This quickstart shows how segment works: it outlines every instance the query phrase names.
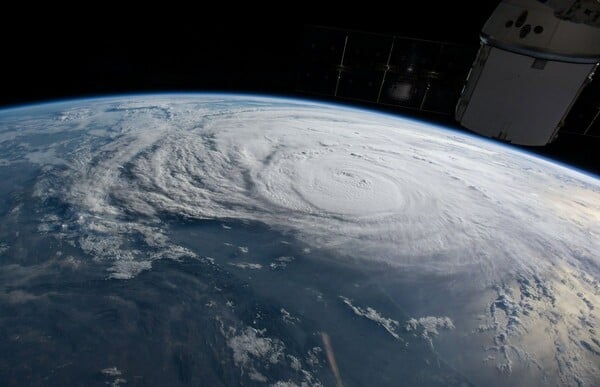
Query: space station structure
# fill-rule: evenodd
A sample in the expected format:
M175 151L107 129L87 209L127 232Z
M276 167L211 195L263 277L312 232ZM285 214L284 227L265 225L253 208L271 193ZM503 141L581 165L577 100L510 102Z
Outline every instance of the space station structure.
M546 145L554 140L572 106L586 85L591 81L600 61L600 0L504 0L498 6L484 26L480 34L481 45L470 71L455 110L455 118L465 127L480 134L517 144L535 146Z

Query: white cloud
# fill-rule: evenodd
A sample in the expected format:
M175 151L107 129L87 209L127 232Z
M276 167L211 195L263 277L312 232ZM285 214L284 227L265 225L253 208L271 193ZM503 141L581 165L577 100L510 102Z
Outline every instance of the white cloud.
M353 305L352 301L346 297L340 296L343 302L357 315L368 319L376 323L382 327L391 335L398 340L402 340L397 331L399 327L399 322L395 320L388 318L383 317L381 314L374 309L370 307L366 307L365 309Z
M229 265L237 267L243 269L248 269L255 270L262 269L262 265L257 263L241 262L237 262L235 263L229 263Z
M421 337L429 343L433 348L433 337L438 335L440 330L450 330L455 328L452 320L448 317L444 317L426 316L427 317L412 318L407 321L404 326L405 330L409 332L419 333Z
M550 322L551 328L562 327L556 337L577 333L582 324L594 324L598 319L587 309L598 304L597 280L600 276L600 185L599 180L480 139L437 129L426 123L298 101L210 96L149 97L119 98L51 105L25 116L0 113L0 151L3 165L22 160L28 150L30 163L44 164L34 194L39 201L56 200L70 210L66 213L40 214L40 231L77 244L95 260L106 264L112 278L130 278L147 269L158 259L180 259L195 254L172 242L164 218L207 219L258 221L298 237L315 251L327 247L344 259L347 255L364 265L384 265L418 276L422 274L464 275L481 286L496 285L516 273L528 278L543 278L542 284L520 285L526 291L543 293L544 305L532 298L527 300L537 308L533 314L560 315L564 322ZM528 326L527 311L516 297L492 300L491 306L510 312L490 317L489 325L500 324L505 335L515 327ZM404 324L430 340L443 329L451 329L452 321L441 317L423 317ZM349 300L343 302L357 315L377 323L396 338L401 325L370 308L357 307ZM571 357L585 353L578 337L566 336L561 364L568 365ZM40 134L70 134L60 147L55 144L32 147L30 139ZM584 296L569 295L568 287L553 294L546 281L561 289L563 279L580 283L578 287L586 291ZM575 274L563 277L556 268L567 267ZM548 337L549 351L555 351L554 337ZM594 373L580 364L577 374ZM290 262L275 260L274 269Z
M102 370L101 371L102 374L109 376L120 376L122 373L117 367L113 366L114 367L109 367Z
M0 139L24 142L38 133L73 132L77 150L66 154L42 146L36 151L48 165L56 165L39 184L38 194L41 198L53 196L68 204L82 221L62 219L69 233L93 235L86 245L99 260L130 259L126 245L110 252L89 245L105 243L92 238L100 229L109 234L98 238L116 238L115 246L139 234L165 236L149 244L164 250L152 258L169 257L170 243L158 226L161 214L197 219L210 218L256 220L294 232L315 247L331 247L344 254L364 259L375 259L399 268L440 273L476 271L478 280L488 284L515 270L537 271L563 260L575 261L600 274L596 253L600 248L596 230L600 228L600 183L593 179L512 150L415 121L297 101L209 96L162 97L158 96L100 100L56 105L61 118L51 121L44 115L8 122L6 127L17 127L21 130L0 132ZM149 260L136 255L133 260Z
M229 331L227 344L233 352L233 358L236 365L244 365L252 361L252 359L260 359L275 364L279 363L282 360L284 347L283 343L279 340L263 336L263 332L251 327L246 327L244 330L239 332L233 328Z

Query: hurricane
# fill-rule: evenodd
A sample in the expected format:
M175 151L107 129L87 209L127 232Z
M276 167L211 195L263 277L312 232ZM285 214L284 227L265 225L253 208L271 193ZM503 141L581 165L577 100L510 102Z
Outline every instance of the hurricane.
M381 261L393 266L436 271L474 270L486 272L486 281L512 270L536 270L557 260L570 260L575 256L589 260L599 250L600 208L598 183L583 174L575 174L553 164L549 169L559 178L547 184L548 163L521 153L516 162L514 150L411 120L379 115L375 123L372 115L355 110L291 101L272 107L267 100L253 100L240 106L231 101L209 96L198 102L189 98L175 104L157 98L146 102L104 102L102 111L67 111L51 125L58 130L67 127L77 131L100 121L110 129L87 138L59 164L59 171L41 184L41 195L50 195L45 185L72 209L77 227L89 231L88 240L81 241L101 259L104 252L115 257L114 275L129 277L128 271L147 268L150 261L114 251L128 233L142 233L150 246L157 247L157 258L169 241L159 228L163 217L173 216L195 219L245 219L259 221L294 233L312 243L337 249L353 258ZM528 251L547 250L543 259L531 259ZM578 206L562 212L574 197L578 197ZM114 249L107 248L106 233L114 242ZM441 261L435 258L443 253L454 258ZM104 236L102 241L92 242L96 234ZM569 227L583 222L584 229ZM570 188L562 190L566 180Z
M176 237L173 225L200 225L207 221L220 222L226 232L234 221L260 225L304 244L306 252L312 249L329 253L326 264L356 265L367 270L378 267L417 283L463 281L466 290L480 289L483 295L472 302L481 310L479 328L471 317L423 315L399 321L347 295L337 294L331 299L342 309L381 327L394 341L403 342L403 334L420 334L434 351L437 337L464 329L467 319L473 331L488 332L494 338L486 350L496 353L488 361L509 374L517 358L535 368L543 365L510 336L540 337L532 331L537 319L552 305L560 310L562 322L551 323L554 338L571 336L582 319L577 313L565 314L574 300L585 307L600 301L597 279L600 275L600 179L514 148L417 120L334 105L291 99L211 94L197 95L184 94L103 98L4 110L0 115L0 144L4 151L0 165L7 168L29 163L38 170L30 196L37 207L37 232L84 252L77 265L95 265L106 280L126 282L153 270L158 261L214 260ZM261 329L242 326L220 330L235 350L234 365L244 368L252 363L249 357L269 353L275 365L284 352L283 340L263 337ZM592 365L571 364L564 353L585 353L594 333L569 341L556 356L565 382L598 376ZM298 264L294 257L283 256L270 262L234 261L224 266L259 273ZM277 350L246 352L242 344L252 341L277 345ZM534 345L542 354L558 351L550 341ZM584 313L584 320L595 326L593 307ZM247 247L239 245L236 255L250 257ZM236 332L246 332L242 341Z

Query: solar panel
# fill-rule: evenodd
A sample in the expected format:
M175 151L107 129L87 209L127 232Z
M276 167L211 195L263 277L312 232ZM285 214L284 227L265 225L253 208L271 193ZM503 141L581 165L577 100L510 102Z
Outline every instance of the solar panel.
M340 30L307 28L305 31L305 37L303 42L299 80L302 90L319 94L329 95L333 95L336 88L338 73L338 68L341 64L346 38L346 32Z
M389 36L382 36L374 34L350 32L348 38L339 85L336 96L358 99L362 99L374 102L376 101L379 93L388 59L393 37Z
M458 98L477 48L441 42L423 40L357 31L312 26L306 28L301 63L303 63L299 79L299 91L320 94L339 98L357 100L452 115Z
M564 124L559 133L564 133L588 136L596 137L600 137L600 74L596 74L594 80L584 89L575 103L566 119Z

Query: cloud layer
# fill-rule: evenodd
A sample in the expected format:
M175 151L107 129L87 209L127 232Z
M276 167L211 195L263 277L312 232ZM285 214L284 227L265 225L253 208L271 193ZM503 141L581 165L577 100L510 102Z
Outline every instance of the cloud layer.
M104 100L49 106L40 115L3 115L0 139L25 144L40 133L72 133L74 149L60 155L60 143L32 149L30 161L55 165L38 184L38 197L55 196L72 206L72 218L63 227L66 233L71 229L82 247L96 257L111 256L116 262L112 270L116 278L126 278L149 267L149 261L168 256L181 257L194 253L170 244L161 223L165 215L190 218L232 218L260 221L294 233L316 246L332 248L344 255L383 262L403 270L437 272L477 271L483 281L492 281L508 271L537 271L556 260L589 266L597 273L600 247L600 184L595 179L491 143L418 122L354 110L289 100L214 96L158 97ZM136 234L154 253L143 258L125 242ZM48 120L48 109L54 118Z

